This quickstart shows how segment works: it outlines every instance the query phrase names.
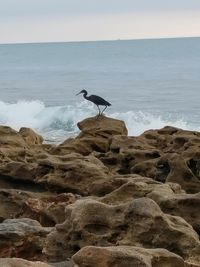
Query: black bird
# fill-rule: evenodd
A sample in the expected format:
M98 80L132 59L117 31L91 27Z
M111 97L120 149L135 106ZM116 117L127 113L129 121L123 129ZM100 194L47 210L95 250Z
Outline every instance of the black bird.
M83 94L83 97L87 100L91 101L92 102L96 105L97 105L99 112L98 116L102 115L104 111L105 111L108 106L111 106L111 104L99 96L95 95L86 96L88 95L86 94L88 94L86 90L83 90L81 91L76 95ZM105 107L102 111L102 113L99 107L100 106L105 106Z

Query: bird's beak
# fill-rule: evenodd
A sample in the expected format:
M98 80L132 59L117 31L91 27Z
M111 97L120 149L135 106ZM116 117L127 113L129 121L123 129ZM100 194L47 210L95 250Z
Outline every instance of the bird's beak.
M76 96L82 93L80 92L76 94Z

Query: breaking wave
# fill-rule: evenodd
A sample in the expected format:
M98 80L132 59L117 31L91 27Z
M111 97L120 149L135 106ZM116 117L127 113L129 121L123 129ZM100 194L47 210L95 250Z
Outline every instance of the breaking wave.
M77 122L82 120L85 118L96 115L97 111L93 105L85 101L78 103L73 106L69 105L63 106L46 106L42 101L19 101L16 103L7 103L0 100L0 125L7 125L17 130L18 130L22 127L28 127L33 129L44 137L45 141L58 143L64 141L65 139L78 133ZM108 116L125 121L127 127L130 135L138 135L149 129L155 129L170 125L185 129L193 130L193 127L191 126L185 121L181 119L177 120L164 119L160 116L154 115L150 113L139 111L129 111L125 112L106 113Z

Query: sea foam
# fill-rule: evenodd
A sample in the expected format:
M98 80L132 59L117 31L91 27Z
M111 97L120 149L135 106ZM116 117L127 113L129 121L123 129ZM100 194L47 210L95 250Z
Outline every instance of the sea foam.
M27 127L31 128L43 136L46 142L52 142L59 143L71 136L75 136L79 131L76 123L88 117L97 115L97 110L95 106L87 101L83 101L72 106L71 105L61 106L46 106L42 101L24 101L26 100L15 103L8 103L0 101L0 125L7 125L17 130L18 130L22 127ZM194 128L185 121L181 119L179 120L174 120L164 119L160 116L151 113L140 111L131 111L110 113L108 109L106 115L114 118L123 120L125 122L128 129L129 135L138 135L149 129L156 129L161 128L167 125L170 125L185 129L194 130L199 130Z

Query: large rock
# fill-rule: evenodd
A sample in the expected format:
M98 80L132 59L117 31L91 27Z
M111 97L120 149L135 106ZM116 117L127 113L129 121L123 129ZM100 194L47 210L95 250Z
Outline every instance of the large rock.
M16 218L30 218L38 221L44 226L53 226L57 223L62 223L65 219L64 211L67 205L75 202L78 197L70 193L55 194L48 192L39 192L39 193L20 190L12 189L0 189L0 222L6 219L11 218L9 219Z
M79 267L113 267L157 267L186 267L183 259L177 255L168 251L164 249L147 249L136 247L131 246L105 247L99 247L89 246L85 247L73 256L73 259L78 266Z
M199 212L200 198L200 193L193 194L189 194L185 193L185 191L181 189L180 185L175 183L161 183L149 178L142 177L138 175L125 175L127 176L115 177L115 188L114 185L114 181L110 180L110 184L112 181L112 191L99 198L101 202L114 205L127 202L137 198L144 197L146 196L152 199L159 205L163 212L176 216L179 216L183 218L190 224L191 224L198 234L200 233L200 216ZM105 189L106 185L102 184L100 185L104 188L100 188L101 190Z
M127 137L127 130L123 122L104 117L87 119L77 124L82 132L76 137L67 140L59 146L42 144L42 138L30 129L24 127L18 132L8 127L0 126L0 200L1 204L0 211L0 240L0 257L23 257L27 259L46 261L46 256L58 263L52 264L57 267L64 260L63 264L72 265L66 259L81 249L86 246L136 246L150 248L164 248L179 255L195 266L200 260L199 236L195 231L200 232L198 211L200 186L200 154L199 149L200 133L182 130L170 126L159 130L150 130L138 137ZM40 226L53 226L58 223L54 229ZM3 221L6 217L13 220ZM14 219L26 217L28 219Z
M137 137L115 136L112 139L107 153L100 154L99 157L105 165L109 166L109 168L121 174L133 173L152 178L158 181L165 182L173 182L178 183L189 193L195 193L200 191L200 162L199 158L200 154L199 150L200 134L196 132L186 131L172 127L164 127L163 129L157 130L150 130Z
M6 147L13 146L13 149L15 149L15 147L26 147L27 145L26 141L23 138L18 132L11 128L7 126L0 126L0 141L1 147Z
M43 258L42 252L45 240L47 235L51 230L53 228L47 228L41 227L38 221L26 218L21 219L8 219L4 221L4 222L0 224L0 257L17 257L36 260L42 258Z
M88 118L78 123L78 126L81 132L75 139L70 138L56 148L52 149L52 153L63 154L71 152L76 152L85 155L87 155L94 151L101 152L106 152L108 148L110 138L116 135L127 135L127 129L123 121L106 117L102 116L96 117Z
M17 180L19 185L21 182L21 187L28 183L38 185L38 190L45 187L55 191L65 190L69 192L72 192L83 195L87 195L91 192L90 188L92 183L100 179L106 179L108 174L108 169L101 161L92 155L86 156L76 153L69 153L65 155L53 155L49 153L39 144L38 148L33 147L19 148L8 147L7 150L2 152L2 162L0 161L0 176L4 177L4 181Z
M113 177L113 181L114 179L116 187L113 186L113 190L100 198L99 199L101 202L114 205L127 202L137 198L145 197L146 196L150 197L152 192L156 194L156 193L160 194L164 197L166 198L177 195L186 193L181 189L181 188L179 184L171 183L166 183L164 184L160 182L158 182L150 178L137 175L125 175L120 177L118 176ZM111 178L110 181L112 181ZM113 183L114 185L114 180Z
M91 193L92 183L99 180L107 179L108 171L107 167L104 166L100 160L91 155L83 157L81 154L74 153L63 156L52 156L47 159L40 161L36 171L36 177L35 182L39 183L55 189L65 190L71 192L83 195L87 195Z
M198 262L189 261L185 261L185 267L200 267L200 263L199 262L197 263Z
M0 173L1 179L4 177L8 179L12 178L18 180L32 182L35 177L35 169L37 165L37 160L41 158L47 157L45 149L41 146L42 138L31 130L27 128L23 128L18 132L8 127L4 126L0 126L0 145L1 143L0 152Z
M124 122L120 120L115 119L106 117L105 116L102 116L98 117L88 118L78 123L78 126L81 131L81 135L80 133L79 138L82 136L88 135L92 135L102 137L108 138L108 137L116 135L127 135L127 129Z
M155 189L151 192L147 194L147 196L157 202L157 203L163 211L169 214L179 216L185 219L188 223L192 225L195 230L200 234L200 215L199 211L200 201L200 193L194 194L188 194L181 192L178 194L174 194L174 192L169 193L169 191L166 195L166 191L164 191L162 187L160 190Z
M46 254L50 259L55 260L67 258L85 246L91 245L96 246L103 246L124 245L145 247L152 248L165 248L185 258L193 257L199 259L200 245L199 238L197 234L193 229L186 221L179 217L168 215L163 213L155 202L148 198L139 198L122 205L114 205L116 206L107 205L91 199L79 200L66 208L66 221L62 224L57 226L48 236L47 241L47 245L44 250Z
M31 129L30 128L22 127L21 129L20 127L19 134L21 135L28 145L33 146L37 145L41 145L43 141L43 137L40 135L36 133Z

